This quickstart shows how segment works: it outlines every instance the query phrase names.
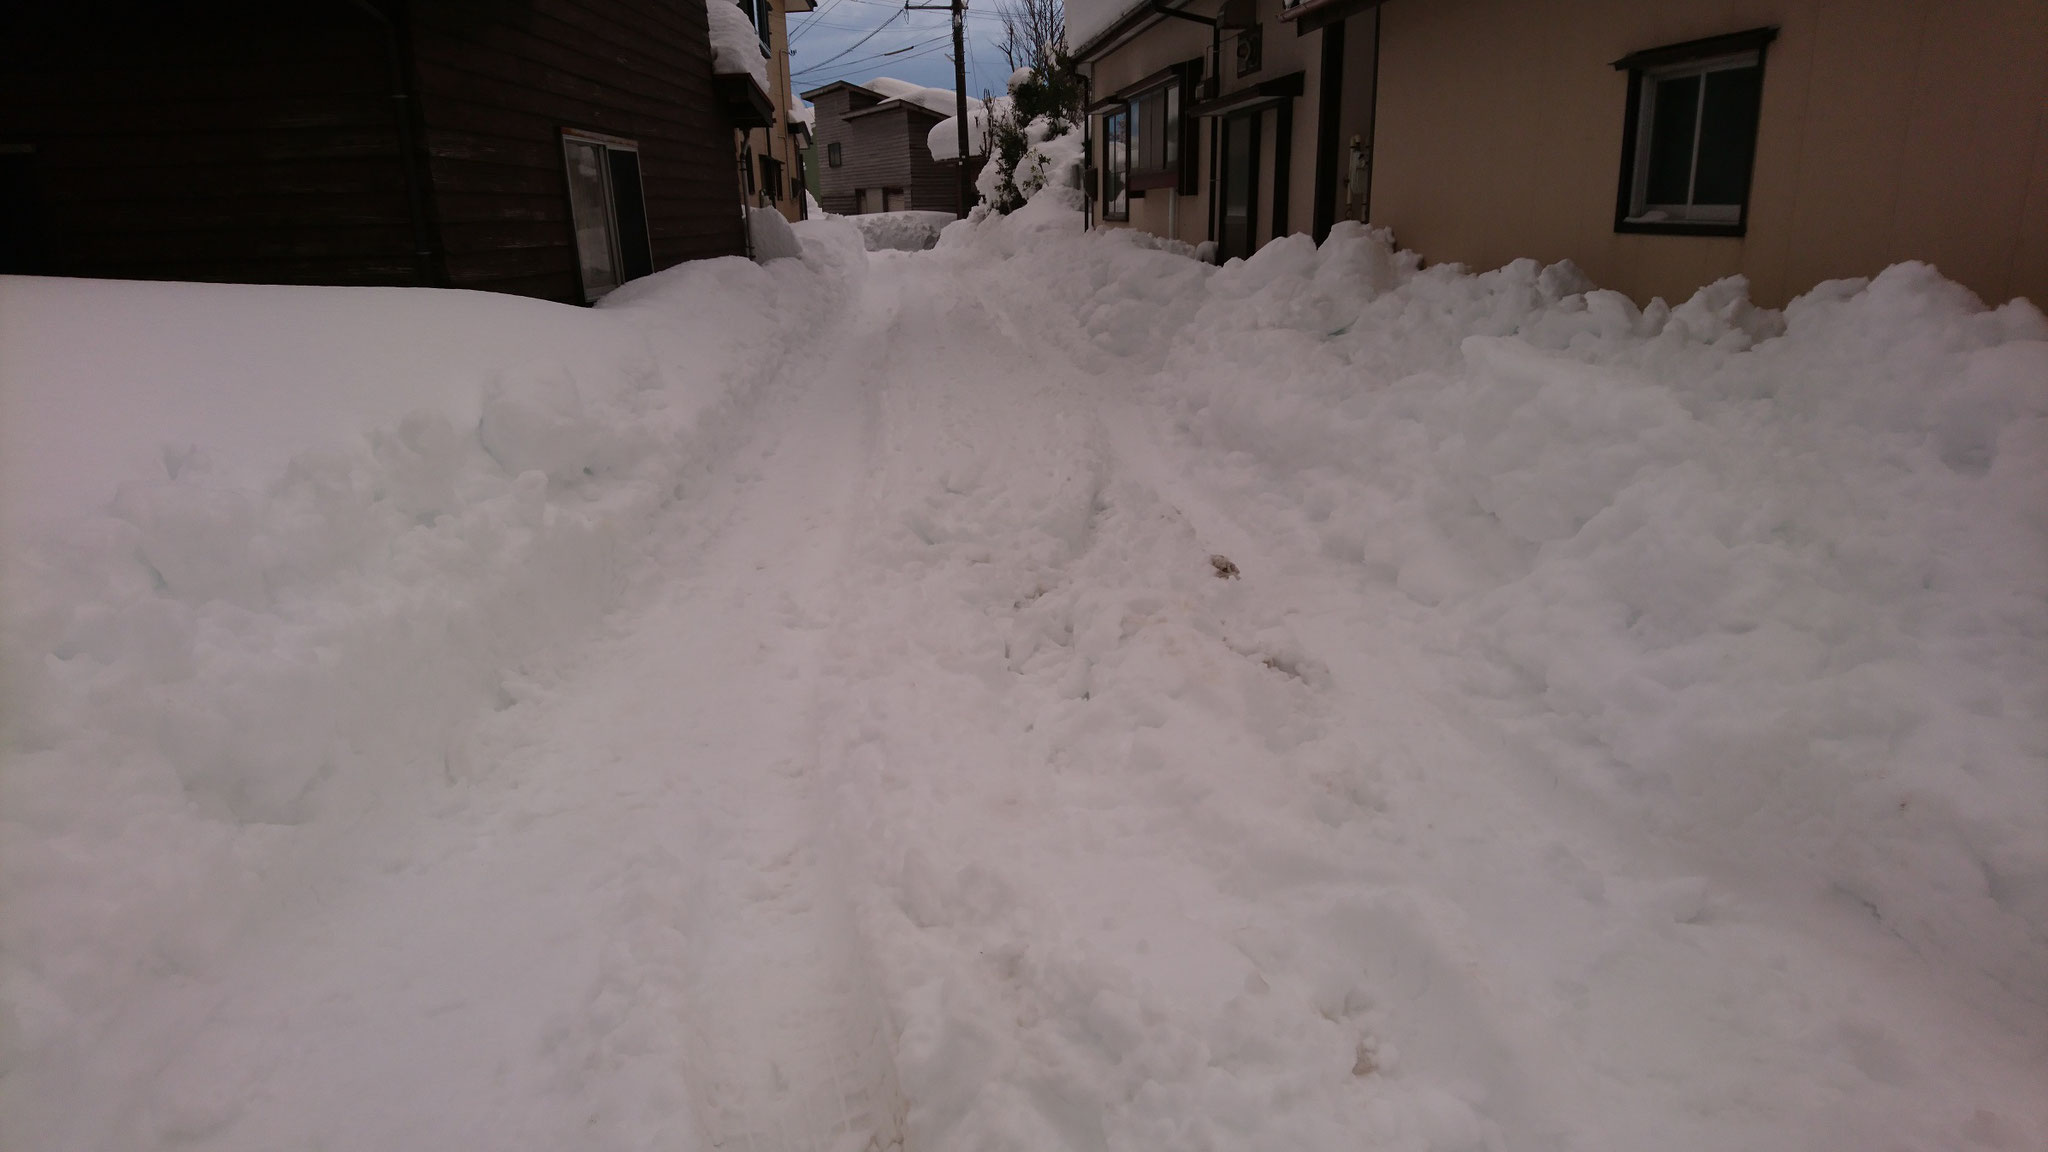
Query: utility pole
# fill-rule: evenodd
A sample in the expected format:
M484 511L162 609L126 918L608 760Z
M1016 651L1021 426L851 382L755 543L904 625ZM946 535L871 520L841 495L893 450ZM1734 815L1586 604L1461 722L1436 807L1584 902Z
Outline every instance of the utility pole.
M955 69L958 157L957 182L958 217L964 218L969 212L971 185L969 178L969 127L968 123L964 42L964 24L965 0L952 0L952 34Z
M965 0L951 0L947 8L952 14L953 61L955 66L957 164L956 171L957 215L962 218L968 215L974 190L969 175L969 124L966 85L964 34ZM922 10L937 9L938 5L914 5L905 3L906 10Z

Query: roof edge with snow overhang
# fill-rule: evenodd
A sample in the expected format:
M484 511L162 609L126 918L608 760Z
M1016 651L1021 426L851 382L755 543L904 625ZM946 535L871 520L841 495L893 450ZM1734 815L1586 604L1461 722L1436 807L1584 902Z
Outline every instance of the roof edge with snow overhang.
M1072 54L1075 61L1084 62L1122 46L1137 34L1163 19L1193 17L1190 0L1173 3L1168 0L1144 0L1125 9L1100 30L1083 39ZM1196 18L1205 23L1211 22L1206 18ZM1073 32L1071 20L1068 31Z

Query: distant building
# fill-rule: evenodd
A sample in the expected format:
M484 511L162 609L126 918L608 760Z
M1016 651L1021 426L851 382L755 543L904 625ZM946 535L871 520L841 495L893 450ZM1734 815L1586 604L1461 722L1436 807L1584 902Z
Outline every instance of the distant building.
M1519 256L1574 260L1598 282L1636 296L1676 298L1725 275L1746 274L1757 300L1776 304L1826 278L1869 275L1898 260L1924 259L1989 300L2048 297L2048 14L2040 0L1965 0L1940 5L1766 0L1733 6L1653 0L1069 0L1067 27L1091 87L1089 188L1097 221L1217 245L1223 257L1247 255L1274 237L1302 231L1320 239L1337 220L1371 220L1426 258L1489 269Z
M793 93L788 50L787 15L815 11L815 0L738 0L735 7L748 18L756 43L735 46L760 53L760 68L765 71L767 105L749 119L737 140L742 197L750 206L776 209L792 222L805 218L805 152L812 137L808 113ZM729 71L722 52L717 63L720 84L736 84L741 78ZM734 4L736 0L705 0L709 4ZM718 48L718 29L713 27L714 49Z
M571 302L594 300L618 284L683 260L745 252L733 135L764 101L715 80L703 3L649 5L629 0L224 0L170 5L153 0L69 0L60 4L8 4L0 25L0 271L122 278L326 284L436 285L501 291Z
M840 81L801 94L814 105L816 147L819 153L819 201L826 211L842 215L911 210L960 211L956 164L934 161L927 142L931 129L954 112L954 93L879 77L865 86ZM978 170L979 156L969 177Z

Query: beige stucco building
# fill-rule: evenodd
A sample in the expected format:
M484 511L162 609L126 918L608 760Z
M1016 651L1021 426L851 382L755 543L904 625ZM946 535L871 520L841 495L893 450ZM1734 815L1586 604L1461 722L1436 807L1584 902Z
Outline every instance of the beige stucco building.
M792 222L806 218L805 150L810 141L810 125L792 88L787 23L788 15L814 11L815 0L738 0L737 7L747 16L759 38L759 50L764 58L767 91L762 91L750 75L724 74L717 79L734 85L739 94L729 102L741 111L734 117L738 173L743 203L751 207L774 208ZM708 0L715 5L732 0Z
M1742 273L1760 302L1777 304L1827 278L1868 275L1902 259L1928 260L1991 302L2022 295L2048 303L2048 4L2040 0L1852 0L1311 0L1282 9L1282 0L1192 0L1103 18L1083 3L1077 41L1093 90L1091 190L1099 223L1222 243L1229 255L1288 232L1322 233L1333 219L1369 218L1428 260L1488 269L1520 256L1574 260L1598 282L1638 297L1682 298L1704 282ZM1183 97L1175 190L1162 196L1139 90L1173 66L1201 73ZM1245 40L1258 40L1251 70L1242 69Z

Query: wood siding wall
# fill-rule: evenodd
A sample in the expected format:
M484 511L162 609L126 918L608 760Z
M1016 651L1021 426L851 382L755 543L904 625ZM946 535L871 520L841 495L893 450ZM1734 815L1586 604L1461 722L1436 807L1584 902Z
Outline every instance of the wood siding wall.
M107 0L70 0L63 4L11 5L0 17L0 149L27 149L34 198L29 220L6 223L28 235L39 272L77 276L277 283L402 284L426 282L424 267L416 262L384 32L377 20L345 3L171 5Z
M929 136L932 129L942 122L942 118L906 110L907 147L912 177L908 192L906 207L914 210L957 211L958 197L956 166L935 161L930 153Z
M871 130L861 126L874 120L871 116L849 122L845 118L857 96L844 87L820 95L814 103L816 112L815 131L822 164L820 205L829 213L848 215L858 213L857 189L876 187L908 187L908 171L897 163L899 156L889 151L883 138L871 138ZM829 165L830 145L839 144L843 163L836 168ZM872 106L872 102L862 99L862 106Z
M565 183L561 128L580 128L635 140L640 152L654 265L658 270L687 259L744 253L733 130L711 89L711 58L704 6L692 0L416 0L411 26L411 56L419 90L447 279L451 286L507 291L573 302L582 299Z
M932 160L927 136L941 118L920 108L901 105L846 119L850 110L856 112L875 104L844 88L837 88L816 98L816 137L820 163L825 165L831 143L841 144L842 166L820 168L820 205L829 212L850 216L861 211L856 193L862 189L899 189L904 191L907 209L956 211L957 197L953 167Z

